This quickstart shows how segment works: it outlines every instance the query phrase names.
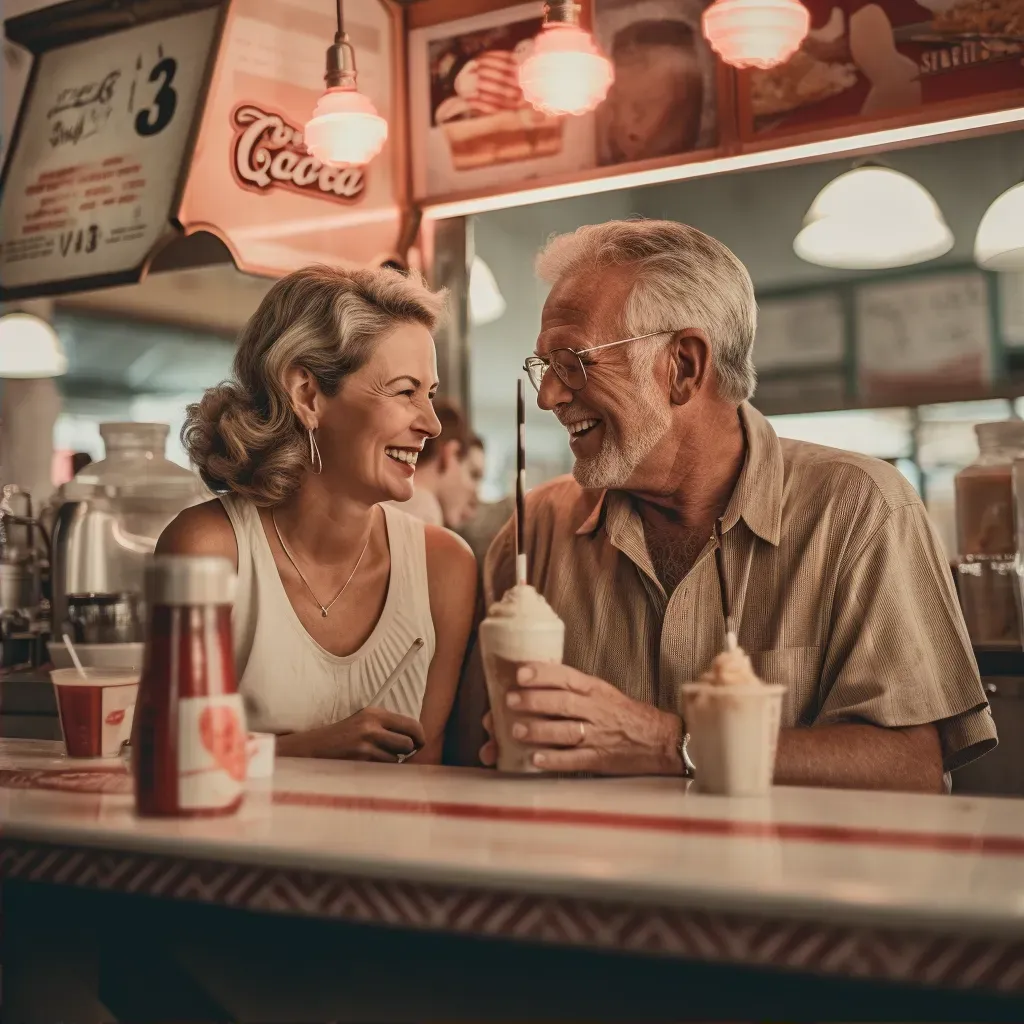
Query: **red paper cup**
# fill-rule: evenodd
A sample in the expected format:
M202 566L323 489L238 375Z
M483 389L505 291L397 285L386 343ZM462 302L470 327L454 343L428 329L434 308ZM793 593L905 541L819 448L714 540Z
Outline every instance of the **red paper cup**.
M74 667L51 671L67 755L71 757L90 758L112 758L118 756L122 742L129 738L139 682L139 671L126 670L86 668L84 677Z

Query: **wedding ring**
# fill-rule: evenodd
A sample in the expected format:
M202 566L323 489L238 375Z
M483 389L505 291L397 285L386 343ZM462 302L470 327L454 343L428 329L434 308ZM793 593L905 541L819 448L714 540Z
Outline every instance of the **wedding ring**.
M585 727L585 723L580 719L577 724L579 725L580 732L580 736L578 741L576 745L581 745L585 742L586 734Z

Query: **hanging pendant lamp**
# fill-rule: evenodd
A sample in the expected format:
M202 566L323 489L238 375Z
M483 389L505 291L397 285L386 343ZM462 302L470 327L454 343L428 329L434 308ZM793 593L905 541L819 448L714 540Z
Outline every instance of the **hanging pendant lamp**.
M739 68L769 69L785 62L797 51L810 29L810 13L799 0L717 0L704 11L702 18L703 33L714 51L729 65Z
M810 263L831 268L858 270L890 269L928 261L949 252L953 245L953 235L932 195L910 176L883 166L865 164L840 175L822 189L812 203L804 219L804 226L794 240L794 250L797 256Z
M581 28L579 22L580 6L570 0L557 0L545 6L545 22L534 43L534 50L521 66L519 79L524 98L537 109L553 115L580 115L593 109L604 100L615 76L611 63L598 49L590 33Z
M1024 271L1024 182L1020 182L1000 195L989 207L982 219L975 239L975 260L983 268L994 271Z
M355 54L343 25L342 0L337 0L337 29L333 44L326 52L326 90L320 98L303 132L307 150L324 164L334 166L367 164L381 151L388 137L388 124L378 113L370 99L358 90Z
M59 337L51 325L46 321L30 313L16 312L0 316L0 378L31 379L61 376L67 372L68 362Z

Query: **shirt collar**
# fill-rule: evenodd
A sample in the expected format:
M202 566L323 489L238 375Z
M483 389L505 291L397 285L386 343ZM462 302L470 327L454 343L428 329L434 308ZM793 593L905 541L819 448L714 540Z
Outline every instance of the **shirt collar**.
M605 501L608 491L602 490L594 492L594 503L590 512L576 531L576 536L584 536L594 533L602 523Z
M744 464L723 518L723 531L729 531L741 517L754 534L775 546L780 543L781 531L784 468L781 444L774 430L765 417L745 401L738 409L747 444L747 452Z
M783 480L784 471L781 445L777 436L766 418L745 401L739 408L739 415L746 439L747 450L744 464L723 518L723 529L726 533L741 518L758 537L777 546L781 535ZM595 493L593 507L575 533L579 536L592 534L605 522L609 491L603 490Z

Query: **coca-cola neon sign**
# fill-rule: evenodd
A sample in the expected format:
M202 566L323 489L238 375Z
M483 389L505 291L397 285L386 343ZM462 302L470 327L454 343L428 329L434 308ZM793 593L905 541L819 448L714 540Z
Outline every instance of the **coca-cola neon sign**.
M304 195L330 199L350 204L359 200L365 191L365 168L355 166L337 167L326 166L306 151L302 131L290 124L278 113L264 110L252 103L235 107L232 116L232 124L235 129L232 164L233 174L241 187L263 194L273 188L284 188Z

